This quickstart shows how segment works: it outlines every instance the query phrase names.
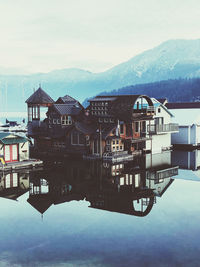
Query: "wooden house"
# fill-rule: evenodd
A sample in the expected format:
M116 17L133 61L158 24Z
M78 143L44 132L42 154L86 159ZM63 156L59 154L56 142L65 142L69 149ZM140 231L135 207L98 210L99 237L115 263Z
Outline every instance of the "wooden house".
M113 153L123 151L133 152L136 150L140 150L144 149L146 145L146 140L150 137L147 135L147 131L146 124L153 120L154 110L153 102L148 96L140 95L119 95L117 96L98 96L94 98L89 100L90 104L87 109L89 113L90 118L98 124L99 130L99 138L94 139L94 153L99 154L109 151ZM104 143L101 148L99 144L102 136L106 136L106 145ZM109 126L112 129L109 133ZM106 148L105 150L104 145Z
M1 134L0 132L0 157L2 157L6 163L16 162L26 160L30 159L29 158L29 140L25 137L20 136L13 133L6 132L2 132Z
M171 146L170 137L166 133L170 126L167 120L167 116L172 116L163 105L159 102L161 106L157 108L150 97L143 95L127 95L105 96L97 96L89 100L89 105L86 109L75 99L67 95L63 97L59 97L55 103L40 87L27 101L29 121L28 135L34 139L34 148L38 151L45 151L50 153L61 152L66 155L73 154L81 156L84 155L89 155L100 158L104 157L105 153L109 153L114 156L117 154L132 154L144 151L150 151L154 152L157 147L160 151ZM40 107L48 107L45 120L40 121ZM163 113L164 120L163 121L159 113L156 117L156 108ZM154 142L149 141L154 140Z

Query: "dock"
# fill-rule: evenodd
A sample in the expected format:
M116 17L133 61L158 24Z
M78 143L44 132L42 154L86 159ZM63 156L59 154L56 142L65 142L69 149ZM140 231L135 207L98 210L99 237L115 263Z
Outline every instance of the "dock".
M28 169L32 168L36 168L42 166L43 166L43 161L35 159L29 159L31 160L27 160L16 162L12 162L4 164L6 165L0 164L0 172L3 171L9 171L23 169L30 168Z

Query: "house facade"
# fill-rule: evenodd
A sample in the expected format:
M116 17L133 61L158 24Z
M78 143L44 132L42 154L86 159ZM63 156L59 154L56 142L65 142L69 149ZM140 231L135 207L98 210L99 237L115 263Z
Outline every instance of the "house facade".
M151 150L153 154L157 153L161 153L163 151L171 149L172 144L171 143L171 136L177 134L179 130L178 125L177 123L173 123L172 121L173 115L161 102L165 103L165 101L159 101L152 97L152 101L154 105L155 110L155 114L153 117L153 122L152 124L147 126L147 130L150 136L152 136L151 140L147 142L147 149Z

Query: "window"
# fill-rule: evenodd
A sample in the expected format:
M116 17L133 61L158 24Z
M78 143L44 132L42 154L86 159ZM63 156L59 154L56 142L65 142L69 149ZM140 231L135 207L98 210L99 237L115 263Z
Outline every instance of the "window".
M120 146L120 150L123 150L123 146Z
M139 132L139 122L136 122L135 125L135 132Z
M85 141L85 136L81 133L79 133L79 144L80 144L84 145Z
M162 112L161 111L161 108L158 108L158 113Z
M124 134L124 125L122 124L120 124L120 134Z
M71 141L73 141L70 143L74 144L78 144L78 133L77 132L73 132L71 135L72 139Z
M60 117L62 118L61 119L62 125L71 125L72 124L72 120L71 116L65 115Z
M119 146L116 146L116 150L118 151L119 150Z
M53 119L53 124L56 124L56 119Z
M119 144L119 140L116 140L116 144Z
M107 152L110 152L110 146L107 146L106 149Z
M115 140L113 140L113 145L115 145Z
M84 134L76 132L72 132L71 135L71 144L74 145L84 145L85 143L85 138ZM89 143L89 140L87 140L87 143Z
M57 119L57 124L60 124L60 119Z

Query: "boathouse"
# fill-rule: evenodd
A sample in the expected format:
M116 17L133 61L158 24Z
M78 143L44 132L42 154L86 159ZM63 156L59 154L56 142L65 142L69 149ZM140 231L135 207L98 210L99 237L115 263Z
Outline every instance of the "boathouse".
M7 132L4 132L0 133L0 157L3 158L6 163L16 162L26 160L30 159L29 158L29 140L25 137L20 136L12 133Z

